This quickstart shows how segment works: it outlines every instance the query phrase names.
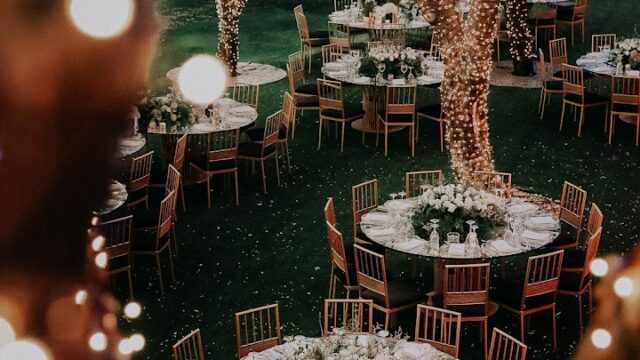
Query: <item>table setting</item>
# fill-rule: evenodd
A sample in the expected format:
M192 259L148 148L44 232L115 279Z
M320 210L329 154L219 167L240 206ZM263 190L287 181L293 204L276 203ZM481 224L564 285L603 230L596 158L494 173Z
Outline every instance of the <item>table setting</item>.
M143 148L146 144L146 139L140 132L135 134L121 139L118 144L118 151L121 157L125 157L134 154Z
M114 211L121 207L126 201L128 197L128 193L125 185L113 179L107 188L107 197L102 207L94 212L98 215L105 215Z
M597 74L608 76L615 76L640 77L640 38L630 38L621 41L616 44L614 48L609 45L599 46L597 52L590 52L577 59L576 64L587 71Z
M417 29L431 27L422 15L420 10L414 1L402 1L397 5L392 2L388 2L380 5L374 0L365 0L361 6L360 2L349 5L345 5L345 10L337 10L329 15L330 22L355 28L362 29Z

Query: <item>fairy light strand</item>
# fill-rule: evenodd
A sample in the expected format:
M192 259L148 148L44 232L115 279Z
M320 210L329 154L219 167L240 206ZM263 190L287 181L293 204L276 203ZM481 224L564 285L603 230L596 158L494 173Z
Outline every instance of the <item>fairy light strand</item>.
M237 66L239 59L239 18L247 0L216 0L216 8L219 21L218 26L219 33L218 37L218 51L217 55L227 66L231 75L235 77L237 74Z
M506 23L510 41L510 52L515 62L523 62L532 60L535 56L533 46L533 39L532 34L528 26L527 21L529 17L529 14L526 0L507 0Z

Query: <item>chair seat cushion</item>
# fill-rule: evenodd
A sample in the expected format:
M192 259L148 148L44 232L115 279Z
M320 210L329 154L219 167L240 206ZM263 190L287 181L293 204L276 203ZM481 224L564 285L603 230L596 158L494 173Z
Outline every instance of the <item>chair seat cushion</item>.
M418 114L428 116L428 117L440 119L440 118L442 114L442 109L441 104L430 104L432 105L428 105L421 108L417 111Z
M487 315L485 311L485 304L470 304L468 305L451 305L447 306L447 310L453 311L461 313L463 317L478 317ZM443 308L443 297L441 294L432 297L431 299L434 306Z
M296 94L294 97L295 102L297 107L299 108L310 107L316 107L316 109L319 105L319 99L317 95L304 95Z
M524 309L521 309L521 302L523 294L523 284L519 283L504 283L499 286L492 296L495 301L517 310L523 310L532 309L554 303L555 301L553 293L549 293L536 296L528 297L525 302Z
M411 123L415 120L412 114L392 114L386 115L386 113L384 112L380 112L379 115L381 118L383 122L392 123Z
M314 47L318 47L326 45L329 45L329 39L327 38L311 38L306 42L309 46Z
M586 254L585 250L581 249L566 249L564 252L562 268L583 268L585 262Z
M264 137L264 127L255 127L245 131L245 133L249 139L253 142L255 142L262 141ZM278 138L282 140L286 139L286 129L282 126L279 131L279 133Z
M356 108L348 106L344 108L344 120L352 120L364 117L365 112L361 109ZM340 119L342 118L342 114L339 110L333 109L321 109L321 115L327 117Z
M318 88L316 83L306 83L308 84L304 84L300 85L295 89L296 93L301 94L314 95L318 95Z
M239 156L257 158L263 157L262 148L262 144L254 142L245 142L239 144L238 148L238 152ZM274 146L268 146L264 151L264 156L272 155L271 154L276 151Z
M629 113L636 114L640 112L639 106L638 105L630 104L626 104L614 103L612 106L612 112L623 113Z
M113 258L108 259L107 272L111 272L119 270L126 268L130 266L129 260L129 256L125 255L121 255Z
M597 94L586 92L585 91L584 98L584 102L585 104L608 103L609 99L607 97ZM565 97L566 100L576 103L581 103L582 101L581 97L579 95L573 94L566 94Z
M560 277L559 289L566 291L577 292L581 290L581 286L582 274L581 272L572 272L562 271ZM585 284L588 280L587 278Z
M546 89L551 90L555 90L559 91L563 90L563 82L559 80L548 80L546 82L545 81Z
M389 304L391 308L393 308L425 301L426 299L426 295L418 292L416 289L416 285L411 283L405 282L399 280L397 281L388 281ZM371 299L378 305L382 306L386 306L384 296L369 290L363 290L361 296L362 298Z
M325 30L321 31L313 31L309 32L309 35L311 39L329 39L329 32L328 30Z

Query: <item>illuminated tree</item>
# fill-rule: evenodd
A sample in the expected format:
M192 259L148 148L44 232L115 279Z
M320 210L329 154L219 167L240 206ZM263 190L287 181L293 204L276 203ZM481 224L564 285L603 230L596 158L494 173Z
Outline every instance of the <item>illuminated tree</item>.
M506 13L507 27L511 44L510 51L512 56L514 68L514 75L528 76L534 74L533 64L533 60L535 56L533 46L533 38L530 30L527 25L528 15L528 8L526 0L508 0Z
M216 0L216 4L218 19L218 52L217 56L227 65L231 76L237 76L237 65L239 57L239 43L238 39L239 31L239 18L247 0Z
M439 39L446 66L444 79L441 86L442 104L447 123L446 139L451 155L452 170L458 181L470 183L474 171L493 171L492 147L489 140L488 109L489 79L492 67L491 56L500 0L477 0L473 2L467 20L463 20L456 8L457 0L418 0L427 20L435 26L435 30L439 35Z

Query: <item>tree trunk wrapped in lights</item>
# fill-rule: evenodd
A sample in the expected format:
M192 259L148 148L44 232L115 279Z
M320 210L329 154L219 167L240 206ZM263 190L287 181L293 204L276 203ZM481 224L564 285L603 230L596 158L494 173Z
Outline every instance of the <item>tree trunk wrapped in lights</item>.
M239 58L239 18L247 0L216 0L216 4L218 19L218 56L227 66L231 76L237 76L237 65Z
M441 51L445 59L446 66L444 79L441 86L442 104L447 123L446 139L451 155L452 170L458 181L470 183L475 171L493 171L492 147L489 140L488 115L488 107L489 79L492 67L491 57L500 0L477 0L473 2L467 21L463 20L456 8L457 0L418 0L427 20L434 25L440 39Z
M511 43L510 50L512 56L514 69L514 75L525 76L529 76L534 74L533 60L535 56L533 46L533 38L530 30L527 24L528 16L528 8L526 0L508 0L506 13L507 21L507 29Z

